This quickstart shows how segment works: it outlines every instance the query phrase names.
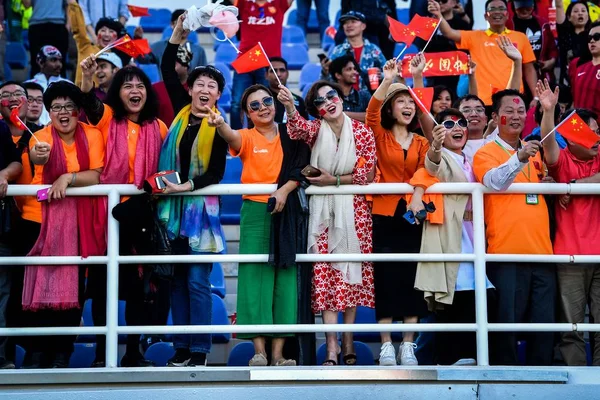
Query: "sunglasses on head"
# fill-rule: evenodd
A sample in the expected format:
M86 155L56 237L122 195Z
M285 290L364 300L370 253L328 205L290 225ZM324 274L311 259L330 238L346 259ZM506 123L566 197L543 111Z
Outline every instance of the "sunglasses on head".
M333 89L325 93L325 97L320 96L314 99L313 102L314 106L318 108L325 104L327 100L331 101L334 98L338 97L338 96L337 92Z
M447 120L442 123L442 124L447 130L451 130L452 129L457 125L462 128L467 128L468 124L467 120L463 118L461 118L457 120Z
M588 42L591 42L593 39L595 42L599 42L600 40L600 33L598 32L591 35L589 35L588 38Z
M273 97L269 96L265 96L261 101L256 100L249 103L248 105L250 109L250 110L255 112L261 109L261 102L266 107L274 106L273 105L273 101L274 103Z

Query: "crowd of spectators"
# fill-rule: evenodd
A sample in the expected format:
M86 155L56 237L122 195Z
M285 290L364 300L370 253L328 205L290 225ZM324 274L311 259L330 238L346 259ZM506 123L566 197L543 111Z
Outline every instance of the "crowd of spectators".
M218 196L160 196L201 189L223 181L227 153L242 160L241 183L277 184L272 195L244 195L240 215L240 254L269 254L269 262L238 264L237 325L313 323L315 315L321 315L325 324L355 323L358 307L374 308L377 323L436 321L442 323L475 322L475 283L473 262L317 262L307 266L296 262L296 254L473 253L473 216L470 195L431 195L425 191L436 182L477 182L500 193L514 183L600 183L600 138L591 148L561 136L554 127L575 114L597 134L600 90L600 22L591 21L588 2L555 0L556 26L546 11L549 0L486 0L487 30L473 30L472 1L454 0L413 1L410 8L440 21L426 52L411 55L409 85L389 33L387 17L396 18L395 1L342 1L335 47L320 59L321 74L303 98L288 89L288 62L280 55L284 16L294 0L238 0L241 54L261 42L271 66L233 75L230 118L216 106L227 87L224 73L208 63L205 50L189 38L185 9L172 12L170 37L152 44L150 55L135 59L118 50L99 52L124 35L129 14L126 1L23 0L8 7L23 29L28 25L32 74L25 82L4 81L0 85L0 256L102 256L107 251L106 228L109 211L120 223L119 254L221 254L227 250ZM487 253L596 255L600 232L594 216L600 212L599 195L502 194L484 196ZM598 265L523 262L487 263L486 284L490 322L583 323L588 305L592 322L600 320L595 282ZM80 326L84 301L91 298L94 325L106 324L106 267L27 265L23 268L0 267L0 327ZM125 318L128 325L165 324L170 309L174 325L210 325L211 316L210 262L171 266L127 265L119 267L119 298L126 301ZM475 365L476 352L474 332L441 332L428 336L406 331L396 347L389 332L381 332L380 366L431 364ZM558 335L548 332L490 334L490 362L496 365L518 365L517 341L527 340L527 365L553 365L556 346L567 365L586 365L585 336L576 331ZM0 368L14 368L16 343L25 349L24 368L67 368L76 337L64 336L0 338ZM253 340L254 353L249 366L292 366L312 359L288 348L305 347L303 334L240 334L237 338ZM174 355L167 364L176 367L206 365L212 342L209 334L174 335ZM305 195L306 186L365 185L371 183L410 183L415 189L411 195ZM98 184L131 184L150 193L125 198L111 211L104 198L66 197L67 188ZM427 77L427 58L433 53L458 50L469 52L468 74L460 76ZM325 366L357 364L352 332L326 334ZM140 350L140 335L130 334L121 367L152 367ZM50 186L35 196L5 197L12 183ZM315 0L321 39L329 26L329 0ZM78 52L75 75L68 78L64 67L71 34ZM434 88L430 111L417 106L413 89ZM162 81L153 84L137 63L159 62ZM97 336L94 367L105 366L106 337ZM298 0L298 23L305 31L310 1ZM594 334L593 365L600 365L600 335ZM161 171L178 171L178 180L154 176ZM435 342L432 356L419 351Z

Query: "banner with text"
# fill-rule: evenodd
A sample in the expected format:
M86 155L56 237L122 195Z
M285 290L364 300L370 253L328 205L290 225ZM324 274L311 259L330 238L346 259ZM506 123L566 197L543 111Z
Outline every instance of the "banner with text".
M468 55L461 51L449 51L451 52L429 53L424 53L426 62L423 74L424 77L443 76L449 76L460 75L469 73L469 64ZM412 76L409 69L410 63L414 55L410 54L403 57L402 64L402 76L405 78L411 78Z

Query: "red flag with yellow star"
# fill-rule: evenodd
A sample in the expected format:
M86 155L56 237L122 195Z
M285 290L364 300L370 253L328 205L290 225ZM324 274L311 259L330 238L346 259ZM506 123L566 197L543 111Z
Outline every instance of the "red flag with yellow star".
M408 27L414 31L418 37L427 41L432 37L438 26L440 20L433 18L425 17L415 14Z
M149 13L149 9L150 8L131 5L127 5L128 8L132 16L133 17L137 17L148 16L152 15Z
M430 113L431 106L433 101L434 89L433 87L426 87L424 88L413 88L411 92L415 101L422 112L426 113Z
M138 47L129 35L125 35L112 43L103 50L107 50L109 49L116 48L126 54L134 58L141 56L145 54L143 50Z
M389 30L391 35L395 42L400 43L404 43L407 47L411 46L411 45L416 37L416 32L409 27L398 21L388 16L389 26Z
M581 118L577 113L573 113L571 116L562 121L556 129L562 136L568 140L576 143L587 148L591 148L600 141L600 136L589 127Z
M265 53L259 44L257 44L251 49L245 53L241 54L236 60L231 63L231 65L239 74L246 73L265 67L269 67L270 65L269 61Z

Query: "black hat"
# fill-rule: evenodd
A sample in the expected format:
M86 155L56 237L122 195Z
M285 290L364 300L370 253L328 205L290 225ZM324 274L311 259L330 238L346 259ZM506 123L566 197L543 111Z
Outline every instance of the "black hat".
M349 12L343 15L339 18L339 21L340 25L343 25L345 21L353 19L353 20L357 20L366 23L366 18L364 14L360 12L356 11L349 11Z
M100 29L104 27L108 27L108 28L117 32L117 36L120 37L125 34L125 30L123 25L117 20L109 18L104 17L99 19L96 25L95 30L96 36Z

